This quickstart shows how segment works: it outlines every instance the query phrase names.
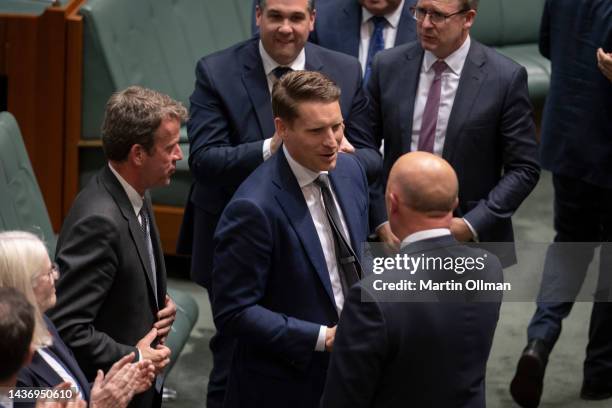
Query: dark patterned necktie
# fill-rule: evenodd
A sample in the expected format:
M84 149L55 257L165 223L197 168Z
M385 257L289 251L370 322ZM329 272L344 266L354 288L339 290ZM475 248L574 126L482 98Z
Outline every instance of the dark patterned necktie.
M279 66L275 67L272 72L273 73L277 80L289 72L293 71L293 69L289 67Z
M146 247L150 265L152 273L153 285L156 300L157 302L157 280L154 254L152 244L150 233L150 219L146 205L143 201L143 205L139 213L140 219L141 220L139 224L140 225Z
M340 279L344 295L346 296L350 287L361 279L362 275L362 271L360 263L350 245L350 241L344 235L338 211L329 186L329 180L327 174L321 174L314 182L321 190L326 214L334 237L335 251L340 273Z

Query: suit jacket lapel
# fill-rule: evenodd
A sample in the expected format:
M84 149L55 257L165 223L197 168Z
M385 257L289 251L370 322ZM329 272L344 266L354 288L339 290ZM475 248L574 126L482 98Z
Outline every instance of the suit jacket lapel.
M151 218L150 235L155 259L157 283L157 290L158 308L162 308L165 304L166 284L166 277L165 264L161 242L153 210L149 193L147 192L145 195L144 205L146 205Z
M466 123L473 105L477 98L487 75L485 67L486 59L479 43L472 39L459 82L448 124L445 139L443 151L443 158L452 163L454 153L463 125Z
M157 297L154 289L153 280L153 274L148 257L148 253L147 248L140 224L136 216L132 205L129 200L125 191L115 176L107 166L105 166L102 175L106 188L113 197L119 208L124 218L128 221L128 225L131 237L135 245L142 265L146 273L149 288L155 299ZM157 310L159 305L155 305Z
M420 46L416 45L408 49L405 55L407 61L405 66L400 65L398 68L398 79L395 83L404 85L396 88L396 96L394 100L399 101L398 112L398 116L400 123L400 133L402 150L399 154L409 152L411 148L414 109L420 74L420 70L423 58L424 52Z
M362 19L361 6L357 1L350 0L344 3L343 13L339 16L338 26L344 28L337 31L340 36L340 43L342 47L341 51L347 54L357 56L359 55L360 32Z
M305 45L305 70L312 71L322 71L324 67L323 61L321 60L319 55L316 51L312 44L307 42Z
M276 160L276 171L273 175L273 181L280 189L276 195L276 199L282 208L294 230L301 242L305 252L310 260L314 269L319 277L331 302L335 307L335 301L332 290L330 278L322 248L311 215L304 199L303 194L292 171L288 164L283 151L279 151L269 160Z
M404 3L400 18L395 41L395 46L410 42L416 39L416 25L412 16L410 13L410 8L414 3L413 1L407 0Z
M245 69L242 78L243 83L257 117L263 139L270 137L274 134L274 126L272 109L271 104L271 96L268 88L267 81L258 47L258 41L253 40L249 45L249 49L245 54L242 61Z
M336 171L330 171L329 175L331 183L342 212L350 237L349 237L353 251L359 256L362 252L359 246L363 243L355 241L357 234L358 227L355 222L360 216L358 209L353 205L354 201L350 199L353 195L351 190L349 187L351 184L349 177L345 175L340 174Z

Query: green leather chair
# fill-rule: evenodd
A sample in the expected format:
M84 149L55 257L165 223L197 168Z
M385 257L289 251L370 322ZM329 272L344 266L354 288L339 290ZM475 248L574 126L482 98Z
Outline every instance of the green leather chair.
M526 68L528 75L528 82L530 97L536 106L542 106L549 88L550 76L550 62L539 53L538 44L540 25L545 0L481 0L479 4L478 13L471 33L474 38L487 45L494 47L501 53L514 60Z
M31 165L18 124L12 114L8 112L0 112L0 230L24 230L32 232L41 238L45 243L50 254L55 254L56 237L53 231L42 195Z
M195 82L195 63L203 56L227 47L250 36L250 10L243 0L89 0L80 10L84 24L83 51L82 140L99 140L105 104L112 93L131 85L137 84L163 92L180 101L187 107ZM185 159L177 164L177 171L170 186L152 191L152 199L154 204L184 208L192 181L187 162L188 152L187 132L184 126L181 130L181 146ZM105 162L100 148L82 148L80 154L80 186Z

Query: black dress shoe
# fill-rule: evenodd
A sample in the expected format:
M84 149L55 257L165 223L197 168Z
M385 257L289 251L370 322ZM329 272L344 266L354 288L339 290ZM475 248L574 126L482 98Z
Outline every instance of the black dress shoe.
M539 405L543 387L543 382L545 370L548 360L550 349L543 340L537 339L531 339L523 351L518 363L516 372L510 386L510 392L513 398L521 407L528 408L535 408Z
M586 400L602 400L612 398L612 384L608 384L604 386L586 382L584 382L581 389L580 398Z

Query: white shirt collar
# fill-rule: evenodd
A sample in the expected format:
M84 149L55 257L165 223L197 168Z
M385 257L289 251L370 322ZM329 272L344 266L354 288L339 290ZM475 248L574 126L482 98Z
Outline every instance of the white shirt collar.
M292 158L285 146L283 144L283 151L290 167L296 178L301 189L302 188L308 185L313 183L315 179L317 179L320 174L329 174L325 171L316 172L309 169L302 165Z
M262 60L264 71L267 77L276 67L281 65L274 60L266 51L263 45L261 40L259 40L259 52ZM305 69L305 60L306 60L304 47L302 49L296 58L292 63L288 65L283 65L289 67L295 71L301 71Z
M462 70L470 47L471 41L469 34L461 46L446 58L444 60L448 66L457 76L461 75ZM424 56L423 65L423 69L428 72L432 67L432 65L439 59L434 54L427 50L426 49Z
M404 0L402 0L399 6L392 12L384 15L384 16L388 23L392 28L397 28L401 17L402 9L403 11ZM362 24L370 20L371 17L374 15L366 9L366 8L362 6Z
M132 206L137 217L143 205L143 199L135 189L116 171L110 163L108 163L109 168L116 177L122 186L125 191Z
M450 229L444 228L436 228L434 229L430 229L426 230L418 231L409 235L402 240L401 245L401 249L408 245L415 242L444 236L451 235Z

